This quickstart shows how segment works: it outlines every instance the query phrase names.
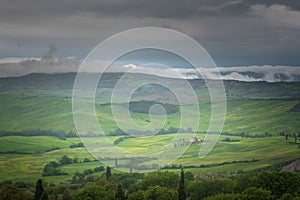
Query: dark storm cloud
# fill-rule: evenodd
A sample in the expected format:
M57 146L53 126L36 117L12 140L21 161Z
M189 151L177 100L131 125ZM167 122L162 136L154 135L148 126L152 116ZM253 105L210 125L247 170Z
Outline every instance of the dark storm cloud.
M286 6L296 10L300 10L300 2L293 0L212 0L168 0L160 1L138 0L89 0L85 1L79 0L58 0L46 1L26 0L22 1L18 0L1 0L0 3L0 20L4 21L9 20L21 21L24 20L37 20L40 18L53 18L86 13L109 16L114 17L121 16L162 18L179 19L202 17L206 15L235 15L248 12L251 5L255 5L257 4L269 6L277 4Z
M300 59L298 53L300 49L300 42L298 38L300 27L300 1L296 0L166 0L159 1L139 0L57 0L49 1L45 0L0 0L0 57L15 56L43 57L43 52L53 44L60 50L54 54L59 57L73 56L85 57L90 50L101 41L115 33L133 28L147 26L154 26L171 28L182 32L192 37L205 47L219 65L241 65L266 64L299 65Z
M2 0L0 10L0 20L4 21L7 20L14 20L18 21L27 20L38 20L39 18L60 17L71 15L75 15L83 13L89 13L98 15L115 16L129 16L142 17L163 18L178 19L191 18L199 16L222 14L234 14L246 11L249 9L249 3L235 0L189 0L185 1L179 0L152 1L146 0L101 0L103 1L95 0L89 0L85 1L79 0L62 0L44 1L28 0L24 1L16 0Z
M183 0L168 0L160 1L138 0L89 0L85 1L79 0L58 0L46 1L26 0L22 1L18 0L0 0L0 19L2 22L31 20L34 21L38 21L42 19L50 19L83 14L87 13L93 15L115 17L121 16L138 17L163 18L172 19L183 19L203 17L207 16L230 15L234 16L248 13L252 5L267 5L265 6L280 5L286 6L291 9L298 10L300 9L300 1L292 0Z

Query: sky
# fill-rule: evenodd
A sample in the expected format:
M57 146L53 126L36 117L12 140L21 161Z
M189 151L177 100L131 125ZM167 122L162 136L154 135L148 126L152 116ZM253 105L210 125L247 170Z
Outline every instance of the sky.
M43 0L39 1L33 0L0 0L0 71L11 70L4 67L15 58L41 58L45 60L53 57L61 59L69 57L75 57L80 60L86 57L89 52L99 43L112 35L129 29L148 26L170 28L181 32L191 37L200 43L210 55L218 66L226 67L239 66L259 66L263 65L278 66L300 66L300 42L299 38L300 28L300 1L296 0L152 0L89 0L85 1L79 0ZM77 65L77 61L72 60L72 64ZM27 70L24 68L18 70Z

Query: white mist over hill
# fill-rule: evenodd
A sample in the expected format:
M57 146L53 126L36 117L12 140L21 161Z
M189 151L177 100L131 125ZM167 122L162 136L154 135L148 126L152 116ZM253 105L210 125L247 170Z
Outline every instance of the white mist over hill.
M273 66L269 65L257 66L241 66L229 67L207 68L180 68L158 67L154 64L152 68L150 63L145 66L137 66L133 64L121 65L123 66L111 65L105 72L118 72L141 73L173 78L195 79L202 78L211 79L234 80L249 82L257 81L276 82L282 82L280 81L291 82L300 81L300 67L292 66ZM0 77L20 76L32 73L56 73L77 72L82 61L73 57L67 58L4 58L0 59ZM107 62L101 61L96 61L91 63L91 67L85 72L98 72L99 67L107 65Z

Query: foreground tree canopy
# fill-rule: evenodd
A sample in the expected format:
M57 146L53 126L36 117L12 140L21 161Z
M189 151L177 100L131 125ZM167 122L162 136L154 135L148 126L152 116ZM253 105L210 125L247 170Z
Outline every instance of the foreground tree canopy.
M0 199L10 200L15 199L30 200L35 199L64 199L68 200L72 199L77 200L87 199L100 200L120 200L124 199L133 200L182 200L186 199L195 200L200 200L204 199L209 200L251 200L296 199L300 199L300 173L270 171L251 173L247 173L235 176L229 176L225 178L201 179L186 177L185 174L191 174L182 170L180 174L167 171L159 171L143 174L110 173L109 179L107 179L107 172L100 177L90 175L82 179L80 183L68 185L55 185L50 183L46 184L41 180L38 180L36 184L21 182L3 181L0 186ZM106 171L110 172L110 168Z

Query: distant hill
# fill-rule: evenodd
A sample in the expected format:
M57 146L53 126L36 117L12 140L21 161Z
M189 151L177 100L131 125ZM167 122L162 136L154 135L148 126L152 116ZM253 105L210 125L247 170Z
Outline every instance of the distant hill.
M74 82L76 75L75 73L65 73L63 74L31 74L20 77L16 77L0 78L0 93L28 93L38 95L65 96L71 96ZM300 99L300 82L276 82L272 83L268 82L251 82L233 81L225 80L224 82L227 98L252 99ZM145 86L138 89L134 95L136 97L142 97L142 100L155 100L168 101L168 99L158 99L163 96L169 96L170 91L167 91L164 87L157 85L152 85L150 86ZM104 73L98 86L98 96L110 96L113 89L118 80L122 77L123 73ZM204 80L200 79L187 80L201 98L204 96L208 97L207 89ZM186 80L166 78L142 74L132 74L126 77L128 79L132 77L143 79L147 78L150 80L155 78L157 80L163 79L171 81L175 85L177 84L180 88L180 83ZM87 76L96 76L92 74L87 74Z
M68 73L64 74L32 74L20 77L0 78L0 131L18 131L40 129L45 130L66 131L75 131L72 109L72 93L73 85L76 73ZM300 82L278 82L274 83L262 82L254 82L224 81L227 97L227 109L225 125L223 131L230 133L238 133L263 134L267 132L276 134L283 131L288 132L299 132L300 128L299 120L300 114L299 110L300 98ZM160 104L164 106L168 115L168 119L164 129L175 128L179 126L180 112L177 112L178 107L178 103L174 94L166 88L160 85L154 84L141 86L134 91L129 108L133 117L137 124L143 125L147 125L150 119L147 112L153 104ZM111 108L111 95L116 84L123 74L119 73L105 73L102 77L96 93L96 109L98 118L103 125L103 129L108 133L116 131L118 128L113 118ZM191 84L198 97L198 101L193 103L187 95L184 99L184 105L188 108L191 103L199 104L201 114L201 119L199 131L206 131L210 118L210 100L208 91L204 80L198 79L187 80ZM178 95L184 95L186 88L182 87L182 79L177 79L165 78L141 74L132 74L126 77L129 82L133 78L156 80L167 80L182 92ZM126 99L119 98L114 104L123 108ZM191 112L191 120L193 120L192 110ZM87 74L87 77L95 75Z

